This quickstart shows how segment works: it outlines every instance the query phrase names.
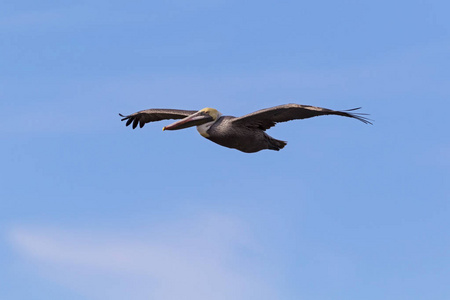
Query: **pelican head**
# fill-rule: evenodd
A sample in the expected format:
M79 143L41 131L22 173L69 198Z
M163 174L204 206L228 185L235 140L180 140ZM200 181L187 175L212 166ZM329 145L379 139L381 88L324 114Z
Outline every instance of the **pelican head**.
M212 124L221 116L220 112L213 108L203 108L197 112L185 118L171 124L163 128L163 132L165 130L177 130L186 128L194 126L199 126L208 123Z

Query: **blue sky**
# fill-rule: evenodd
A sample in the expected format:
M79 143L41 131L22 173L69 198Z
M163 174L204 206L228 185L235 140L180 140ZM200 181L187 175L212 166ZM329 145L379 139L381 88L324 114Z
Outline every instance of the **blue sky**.
M450 5L445 1L245 1L98 1L2 1L0 12L0 128L2 167L0 171L0 299L167 299L284 299L450 299L450 145L447 112L450 108ZM289 143L281 152L269 151L247 154L219 146L201 137L194 128L171 132L160 131L169 121L150 124L134 131L124 126L118 115L149 108L199 109L212 106L226 115L239 115L285 103L307 104L336 109L360 107L375 120L373 127L347 118L328 116L280 124L267 133Z

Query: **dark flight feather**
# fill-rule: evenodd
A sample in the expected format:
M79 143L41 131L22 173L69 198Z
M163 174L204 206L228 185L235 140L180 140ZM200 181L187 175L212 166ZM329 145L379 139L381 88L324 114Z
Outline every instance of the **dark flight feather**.
M121 121L127 121L125 126L129 126L132 122L132 128L135 129L139 123L140 129L147 123L152 122L169 119L182 119L193 114L197 112L196 110L189 110L167 109L149 109L147 110L143 110L126 116L119 114L122 118Z
M324 108L306 105L292 104L285 104L287 105L282 105L260 110L231 120L234 125L245 126L251 128L258 128L262 130L266 130L276 125L276 123L299 119L304 119L324 115L336 115L353 118L367 124L372 124L368 118L363 116L367 114L359 113L349 113L352 111L360 109L360 107L342 111L337 111Z

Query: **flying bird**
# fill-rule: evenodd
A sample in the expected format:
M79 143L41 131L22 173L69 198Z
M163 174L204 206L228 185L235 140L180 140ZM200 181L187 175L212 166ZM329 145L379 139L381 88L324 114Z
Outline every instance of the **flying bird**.
M217 110L213 108L205 108L198 111L194 110L162 109L153 109L143 110L126 116L119 114L128 127L131 123L134 130L138 125L142 128L146 123L169 119L182 119L162 128L164 130L177 130L186 128L196 126L199 133L204 137L222 146L239 150L248 153L252 153L267 149L279 151L288 143L286 141L278 140L268 135L265 131L280 122L309 118L324 115L337 115L356 119L366 124L372 124L369 119L364 116L368 114L352 112L361 108L356 108L343 111L338 111L314 106L294 104L285 104L257 111L240 117L224 116Z

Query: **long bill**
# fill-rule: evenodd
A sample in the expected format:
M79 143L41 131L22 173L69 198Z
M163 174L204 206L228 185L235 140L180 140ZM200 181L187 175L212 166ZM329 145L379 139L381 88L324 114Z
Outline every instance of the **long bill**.
M192 115L173 123L163 128L162 130L177 130L200 125L214 120L210 115L202 111L198 111L200 112L195 113Z

